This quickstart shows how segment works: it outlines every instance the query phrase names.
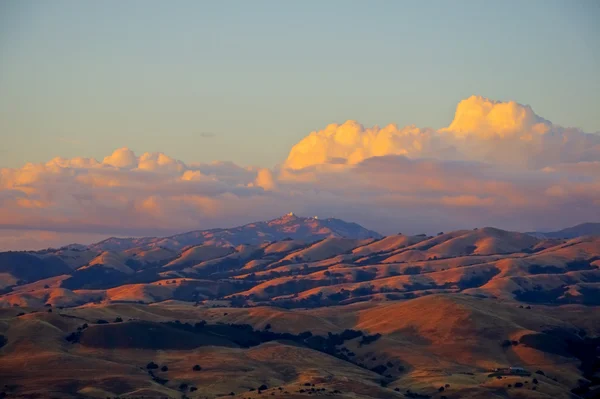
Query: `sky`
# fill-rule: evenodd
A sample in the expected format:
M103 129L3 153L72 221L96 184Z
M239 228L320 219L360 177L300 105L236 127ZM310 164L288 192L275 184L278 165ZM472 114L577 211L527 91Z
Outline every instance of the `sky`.
M412 1L315 1L292 2L270 1L126 1L85 2L60 0L52 1L0 1L0 131L2 143L1 166L20 167L26 162L44 162L56 156L86 156L99 158L123 145L140 152L162 151L187 162L225 160L243 164L271 167L283 161L291 146L312 130L353 118L368 126L392 123L440 128L450 123L456 102L473 94L528 104L560 125L579 127L588 132L600 131L600 80L597 72L600 68L600 4L596 1Z
M151 235L197 228L224 227L294 212L342 217L384 233L400 230L418 232L493 224L508 229L552 229L590 220L599 215L600 109L600 3L596 1L383 1L201 1L53 2L0 0L0 248L25 248L95 240L107 235ZM343 175L346 186L335 185Z

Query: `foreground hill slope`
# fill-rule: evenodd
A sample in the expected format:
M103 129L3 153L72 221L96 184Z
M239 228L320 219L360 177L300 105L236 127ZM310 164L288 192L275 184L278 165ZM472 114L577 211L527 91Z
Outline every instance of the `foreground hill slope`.
M0 311L0 333L6 341L0 349L0 380L13 397L31 397L37 394L71 398L121 396L214 398L227 395L239 398L272 396L284 398L302 398L317 395L345 398L542 398L573 398L572 389L579 389L582 379L592 382L595 371L592 354L597 350L600 340L587 338L598 334L600 312L579 316L577 309L539 306L529 309L488 299L456 294L441 294L403 301L365 302L342 306L286 310L267 306L244 308L195 306L184 302L165 302L153 305L131 304L96 305L75 308L55 309L50 313L45 309L13 308ZM522 375L495 375L492 370L519 364L527 372ZM580 317L586 317L596 329L579 327Z

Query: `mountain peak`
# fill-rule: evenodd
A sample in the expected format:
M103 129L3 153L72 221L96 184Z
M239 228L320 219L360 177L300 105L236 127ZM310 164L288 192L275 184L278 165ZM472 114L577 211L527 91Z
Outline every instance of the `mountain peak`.
M288 213L270 221L270 222L279 221L303 221L314 220L318 220L320 219L316 216L308 217L299 216L293 212ZM329 218L327 219L323 219L326 220L335 220L330 218Z
M367 229L357 224L333 218L321 219L315 216L311 217L302 217L290 212L280 217L272 220L252 223L230 229L197 230L168 237L120 238L111 238L89 246L98 250L123 250L135 247L153 248L159 247L178 250L187 246L193 246L203 244L234 247L243 244L259 245L266 242L279 241L286 238L308 242L312 242L330 237L337 237L358 239L373 238L382 238L379 233Z

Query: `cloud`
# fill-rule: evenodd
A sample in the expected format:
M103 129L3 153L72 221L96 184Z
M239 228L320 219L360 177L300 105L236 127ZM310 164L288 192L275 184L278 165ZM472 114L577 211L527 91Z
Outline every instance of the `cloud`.
M450 125L440 131L452 133L459 137L491 138L501 138L517 136L521 138L531 135L542 135L550 131L552 126L550 122L536 115L530 106L521 105L513 101L507 102L494 101L478 96L473 96L461 101L457 107L454 119Z
M367 128L354 121L331 125L311 133L292 148L285 162L275 169L243 167L230 162L185 163L160 152L139 154L127 148L117 149L100 162L91 158L56 158L41 164L28 163L21 168L0 168L0 233L0 249L17 249L64 244L74 241L90 242L101 236L165 235L189 230L231 226L274 217L292 211L298 214L341 218L357 222L385 234L398 232L417 233L492 225L502 228L521 230L557 228L592 220L593 215L600 215L600 136L558 126L536 115L530 107L511 102L497 102L479 97L471 97L459 103L454 119L448 127L439 130L392 126Z
M600 155L600 135L587 134L577 129L565 129L537 116L530 107L513 102L497 102L481 97L473 96L458 103L454 119L448 127L439 130L423 129L412 126L401 128L391 124L383 128L376 126L367 129L355 121L348 121L340 125L332 124L322 130L312 132L293 147L284 164L286 168L297 170L316 165L341 164L355 165L370 157L388 155L404 155L410 158L430 158L442 160L466 160L505 165L538 168L562 162L574 162L597 161Z
M272 172L268 169L264 168L258 170L257 176L254 182L255 185L264 189L265 190L273 190L275 187L275 183L274 178Z
M116 150L109 156L105 157L102 163L106 165L113 166L117 168L132 168L136 166L138 160L133 151L129 149L124 147Z

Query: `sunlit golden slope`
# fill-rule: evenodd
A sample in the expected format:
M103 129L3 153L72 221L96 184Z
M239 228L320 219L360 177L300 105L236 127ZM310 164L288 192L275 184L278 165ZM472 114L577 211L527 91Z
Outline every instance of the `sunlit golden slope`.
M87 268L97 267L101 267L114 269L127 274L131 274L135 271L126 265L127 258L125 254L118 253L114 252L106 251L100 254L91 261L86 265L81 267L82 271Z
M327 238L308 247L291 253L283 259L283 261L306 262L318 261L333 257L351 251L352 249L365 244L373 239L361 240L338 238L333 237L331 238Z
M230 247L224 247L208 245L203 245L199 246L196 246L183 251L179 257L171 261L164 266L166 268L173 268L190 267L205 261L225 256L233 252L235 250Z

